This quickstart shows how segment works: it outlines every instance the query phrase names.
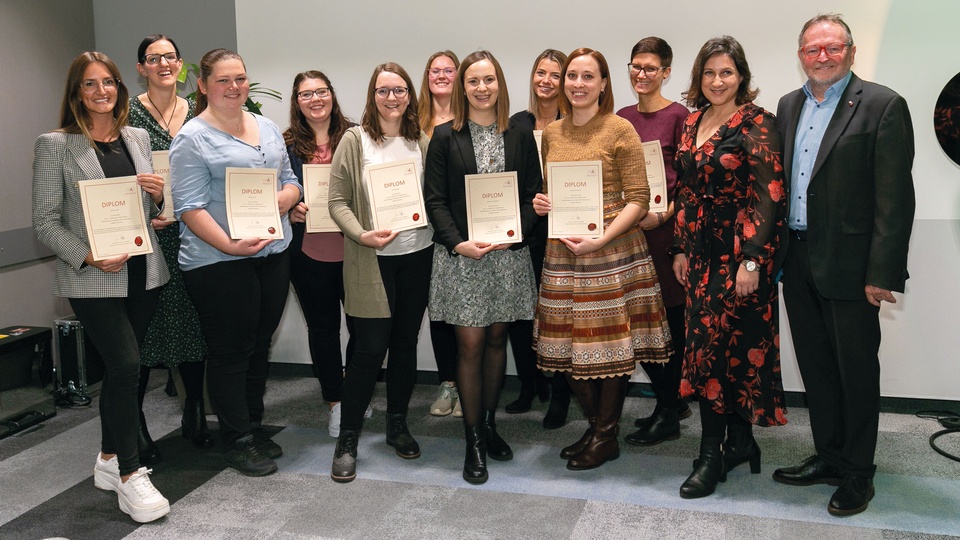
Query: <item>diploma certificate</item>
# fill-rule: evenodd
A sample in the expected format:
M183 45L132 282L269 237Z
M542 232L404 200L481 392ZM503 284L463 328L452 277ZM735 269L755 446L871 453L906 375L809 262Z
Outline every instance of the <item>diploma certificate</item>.
M602 165L600 161L547 163L547 189L552 208L548 216L548 238L562 238L574 236L589 237L601 237L603 233Z
M154 151L152 154L154 173L163 177L164 184L163 187L163 208L160 215L160 218L167 221L174 221L174 207L172 199L172 189L170 181L170 174L169 151Z
M541 164L542 162L542 138L543 130L534 130L533 133L537 147L538 151L538 156L540 159Z
M283 239L283 229L278 207L276 169L239 168L227 167L225 179L225 202L227 213L229 232L232 239L254 238L269 239Z
M522 241L517 173L512 171L502 173L465 175L465 185L468 234L469 240L499 244L517 243Z
M93 259L98 261L126 254L132 255L152 254L153 250L141 197L142 191L138 184L136 175L103 179L94 179L82 181L78 183L85 224Z
M664 162L661 145L659 139L642 143L646 164L646 174L650 193L649 212L668 212L667 188Z
M304 199L309 209L306 215L306 233L331 232L339 232L340 230L330 216L328 208L328 193L331 165L303 164L303 177Z
M413 160L404 160L367 167L367 187L374 229L379 230L403 231L427 226L427 221L418 164Z

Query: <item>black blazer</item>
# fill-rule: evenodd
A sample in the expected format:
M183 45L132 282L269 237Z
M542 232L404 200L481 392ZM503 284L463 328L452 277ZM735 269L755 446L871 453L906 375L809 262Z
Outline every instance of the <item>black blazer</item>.
M429 146L425 166L424 194L427 213L434 230L434 242L442 244L450 253L460 243L468 240L464 177L469 174L478 174L473 143L469 129L466 125L459 131L452 130L453 123L449 122L436 127ZM524 243L513 244L510 249L520 249L530 237L538 216L533 209L532 199L542 188L542 177L536 143L531 131L512 123L504 133L505 171L516 171L519 185L521 222Z
M827 299L864 299L864 289L867 284L902 293L908 274L906 267L908 247L915 212L915 196L911 170L915 153L912 123L906 102L902 97L884 86L864 81L854 74L851 79L824 134L807 192L807 241L813 278L818 291ZM777 109L778 126L784 146L783 155L788 201L792 203L790 180L796 135L805 93L800 89L782 97ZM776 265L779 271L791 240L785 228Z

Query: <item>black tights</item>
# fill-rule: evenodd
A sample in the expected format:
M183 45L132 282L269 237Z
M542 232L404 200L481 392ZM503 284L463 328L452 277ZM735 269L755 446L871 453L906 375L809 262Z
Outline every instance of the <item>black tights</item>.
M186 362L177 366L184 386L186 400L195 401L199 401L203 399L203 386L205 370L205 362ZM144 366L140 366L139 391L138 397L140 410L142 411L145 395L149 381L151 371L156 368Z
M457 341L457 384L465 426L475 426L479 424L483 410L495 410L498 404L499 394L504 380L506 361L506 341L508 333L509 323L499 322L486 327L471 327L457 326L455 330Z
M715 412L710 404L705 400L701 400L699 408L701 417L702 429L702 436L705 438L723 438L727 432L728 426L736 425L752 427L751 423L737 413L726 414L722 414Z

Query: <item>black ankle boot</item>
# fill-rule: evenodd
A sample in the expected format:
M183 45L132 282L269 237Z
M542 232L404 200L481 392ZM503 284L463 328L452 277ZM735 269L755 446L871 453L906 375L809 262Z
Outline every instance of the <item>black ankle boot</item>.
M680 497L687 499L706 497L714 492L718 483L726 481L722 445L722 438L716 437L706 437L701 440L699 457L696 461L695 469L680 487Z
M677 440L680 436L680 425L676 410L672 408L660 408L658 413L654 416L653 421L641 428L637 432L626 435L625 440L630 443L642 446L651 446L659 444L667 440Z
M185 401L181 424L183 438L192 441L193 445L199 448L212 448L215 444L215 440L208 428L204 408L204 404L202 400L188 400Z
M488 480L488 474L486 466L486 446L481 426L465 426L466 450L463 471L462 475L465 481L474 484L482 484Z
M527 412L531 409L533 400L537 393L535 384L531 382L531 383L522 385L521 388L520 393L516 400L506 405L504 409L507 414L518 414Z
M496 430L495 415L495 411L490 410L484 411L482 423L483 433L485 439L487 455L492 459L499 461L507 461L512 459L513 455L512 449L499 435Z
M153 465L162 461L162 456L158 447L151 437L147 429L144 415L141 410L138 435L138 454L141 465Z
M751 474L759 474L761 470L761 451L752 433L752 425L739 423L728 424L728 437L724 445L724 456L725 468L727 472L744 463L750 461Z
M386 443L395 449L398 456L405 459L415 459L421 456L421 451L417 442L409 432L406 420L406 413L401 413L395 414L387 412Z
M542 422L543 428L549 430L560 428L566 424L570 401L570 392L565 381L561 381L563 388L558 390L559 385L554 384L549 406L546 414Z

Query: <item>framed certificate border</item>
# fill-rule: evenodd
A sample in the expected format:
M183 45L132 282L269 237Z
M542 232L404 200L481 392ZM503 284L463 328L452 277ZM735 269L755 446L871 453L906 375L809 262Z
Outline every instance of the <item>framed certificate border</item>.
M85 180L78 183L84 221L93 259L98 261L127 254L132 256L153 253L153 248L148 229L141 196L142 192L135 175L102 179Z
M225 177L225 201L229 231L232 239L254 238L269 239L283 239L283 229L277 201L277 172L273 169L241 168L227 167Z
M330 216L328 208L328 197L329 179L332 166L319 164L303 164L303 179L304 199L308 207L305 224L307 233L340 232L339 228Z
M576 236L597 238L603 235L604 225L603 218L602 163L598 161L581 161L579 162L550 162L546 163L547 173L547 191L551 201L552 209L548 215L548 238L563 238Z
M417 161L409 159L367 167L367 189L371 213L371 218L375 231L384 229L397 232L424 227L428 224L426 214L421 180Z
M465 175L465 198L467 214L468 236L471 241L487 242L495 244L506 244L517 243L523 240L520 215L518 180L516 171L500 173Z
M669 205L667 195L667 186L662 148L659 140L642 142L646 165L646 175L650 193L649 212L667 212Z

